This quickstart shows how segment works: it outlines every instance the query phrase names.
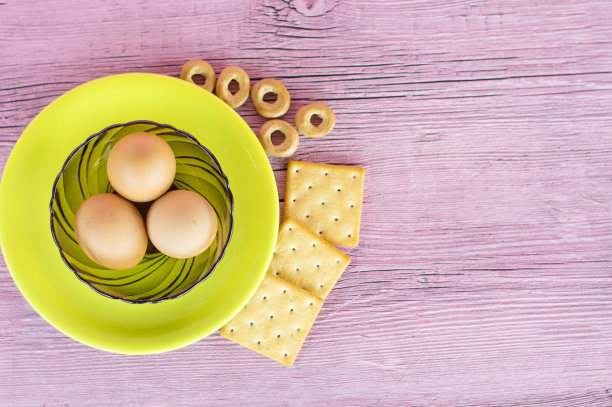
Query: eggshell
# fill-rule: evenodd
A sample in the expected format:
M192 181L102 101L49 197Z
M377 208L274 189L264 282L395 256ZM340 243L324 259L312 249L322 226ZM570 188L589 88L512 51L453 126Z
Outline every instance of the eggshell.
M148 242L144 221L136 207L130 202L116 194L98 194L86 199L78 208L75 218L75 233L78 244L90 259L102 266L113 269L125 269L135 266L141 261L145 254Z
M148 235L154 246L161 252L171 257L178 258L187 258L195 256L206 250L214 240L218 226L217 216L213 208L207 200L198 194L187 190L175 190L167 193L153 203L148 211L146 222Z
M115 144L109 154L107 162L107 172L110 183L119 194L133 202L146 202L154 200L167 191L173 182L176 171L176 160L172 150L168 143L158 136L150 133L142 132L137 132L124 137Z

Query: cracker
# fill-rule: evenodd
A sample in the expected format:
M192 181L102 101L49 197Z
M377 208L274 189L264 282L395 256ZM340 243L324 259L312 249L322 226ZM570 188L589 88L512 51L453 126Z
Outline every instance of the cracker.
M295 219L316 234L333 244L356 247L359 242L359 234L363 196L365 169L357 167L290 161L288 165L284 210L284 217Z
M256 292L239 313L219 330L222 336L283 364L290 367L296 358L303 343L318 314L323 303L322 299L290 283L272 275L266 275Z
M326 297L350 262L351 258L331 244L314 234L291 218L287 218L280 227L274 253L267 273L277 276L322 298Z

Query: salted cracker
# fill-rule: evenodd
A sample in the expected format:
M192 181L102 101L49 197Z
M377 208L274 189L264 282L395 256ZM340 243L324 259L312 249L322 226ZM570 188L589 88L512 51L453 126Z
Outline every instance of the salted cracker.
M322 298L326 297L352 259L330 243L314 234L296 221L288 217L280 227L275 248L268 272L310 292Z
M284 210L284 217L295 219L314 233L334 244L354 247L358 245L363 195L365 170L359 167L290 161L288 165Z
M219 330L222 336L287 366L291 366L298 354L318 314L323 303L322 299L284 280L272 275L266 275L256 292L239 313Z

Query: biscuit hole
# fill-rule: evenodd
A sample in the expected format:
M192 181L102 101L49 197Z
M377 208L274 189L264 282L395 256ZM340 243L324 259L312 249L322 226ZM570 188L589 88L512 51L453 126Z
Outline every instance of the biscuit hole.
M294 198L293 197L292 202L296 202L296 198Z
M254 322L250 322L250 326L253 326L254 324Z
M282 336L279 334L277 334L277 338L280 338ZM286 357L286 354L285 355Z
M304 216L307 218L309 218L309 215L307 214Z
M297 328L297 330L295 331L300 332L301 330L301 328Z
M357 174L356 176L355 174L351 177L355 179L356 177L357 179Z
M312 247L316 247L316 244L314 243L312 243Z
M286 353L285 352L284 357L287 357L289 355Z
M310 118L310 122L313 126L318 127L323 121L323 119L317 114L312 114Z
M337 192L341 192L341 188L337 188Z
M292 308L291 307L290 312L294 312L294 309Z
M295 271L298 272L301 270L298 268L296 268Z
M273 319L275 317L272 315L270 315L270 319Z
M297 169L295 169L296 174L298 171L299 173L299 168Z
M293 249L292 247L292 251L295 251L296 250L295 246Z
M320 288L324 288L324 285L322 284L321 283Z
M276 273L275 271L275 275L279 276L277 275L281 274L277 271Z
M350 238L350 237L353 235L349 234L346 236Z
M315 266L318 268L320 268L320 265L318 264Z
M312 189L312 185L310 185L309 184L308 189Z
M325 172L324 175L327 176L328 176L328 172Z
M319 231L318 234L321 235L324 233L321 231Z
M257 344L260 345L261 343L261 341L257 341Z
M340 261L339 259L338 259L336 259L336 263L338 263L339 265Z
M287 292L286 288L285 290L284 288L283 293L286 294Z
M232 328L231 327L230 332L234 332L234 329Z
M272 92L266 92L262 98L264 102L269 103L273 103L277 101L278 97L278 96L276 93Z
M228 91L233 95L235 95L240 90L240 86L238 82L234 79L233 79L229 82L228 87Z
M353 208L354 208L354 204L351 204L350 207Z
M287 229L290 231L293 229L290 227Z
M338 218L334 218L334 222L335 220L336 222L340 220Z
M285 134L283 132L279 130L274 130L270 136L271 143L275 146L281 145L284 142L286 138Z
M325 201L323 201L322 200L321 205L325 205Z
M197 85L202 86L205 84L206 80L205 76L204 76L200 74L195 74L191 76L191 80Z
M268 298L265 296L263 296L263 300L266 300Z
M314 304L312 302L308 305L313 306Z

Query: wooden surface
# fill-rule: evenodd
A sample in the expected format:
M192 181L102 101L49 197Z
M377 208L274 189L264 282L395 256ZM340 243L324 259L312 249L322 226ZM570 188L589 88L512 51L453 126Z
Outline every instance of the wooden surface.
M239 64L255 78L278 77L288 86L294 102L287 117L308 101L325 101L335 110L338 124L332 135L320 140L303 139L295 159L364 166L367 171L361 245L347 251L354 261L332 291L293 368L287 368L214 335L184 349L156 356L119 356L91 349L60 334L37 315L20 295L2 262L0 269L0 406L180 406L226 405L597 406L612 406L612 6L609 0L387 0L143 1L1 0L0 5L0 164L3 168L13 146L28 122L55 97L83 82L109 74L141 70L177 76L182 62L195 56L208 60L217 71L230 64ZM238 111L256 131L263 122L249 103ZM284 194L286 159L272 159L282 198Z

